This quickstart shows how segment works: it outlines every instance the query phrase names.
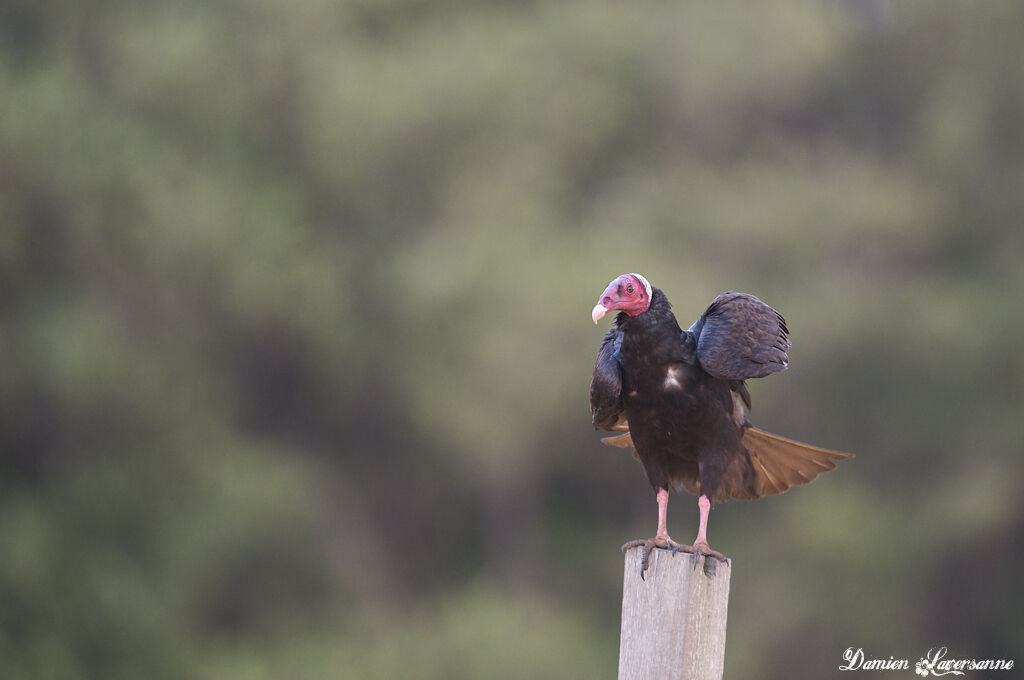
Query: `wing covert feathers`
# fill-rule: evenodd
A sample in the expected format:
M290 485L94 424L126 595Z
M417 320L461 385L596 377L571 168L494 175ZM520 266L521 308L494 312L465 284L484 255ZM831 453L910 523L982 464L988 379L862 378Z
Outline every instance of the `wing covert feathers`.
M718 296L689 330L697 340L697 357L704 369L713 376L730 380L743 380L762 377L787 369L789 361L787 351L791 345L785 320L779 313L753 295L733 292L727 292Z
M618 358L618 354L622 341L622 332L617 324L612 326L603 339L596 359L590 389L590 401L593 426L597 429L617 429L616 425L624 420L622 399L621 395L622 379Z

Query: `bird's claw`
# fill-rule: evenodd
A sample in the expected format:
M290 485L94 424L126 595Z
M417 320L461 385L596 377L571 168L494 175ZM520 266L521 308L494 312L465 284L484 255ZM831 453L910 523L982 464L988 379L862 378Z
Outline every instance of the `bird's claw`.
M656 536L646 540L640 539L629 541L621 546L621 551L625 552L630 549L637 547L642 547L640 571L641 580L645 580L645 572L649 566L649 558L655 547L675 552L681 545L666 536L660 537Z
M692 545L677 544L672 551L673 556L678 552L692 553L692 559L693 569L695 570L699 563L701 555L708 557L712 557L726 564L729 564L729 559L721 553L710 548L706 542L698 542Z

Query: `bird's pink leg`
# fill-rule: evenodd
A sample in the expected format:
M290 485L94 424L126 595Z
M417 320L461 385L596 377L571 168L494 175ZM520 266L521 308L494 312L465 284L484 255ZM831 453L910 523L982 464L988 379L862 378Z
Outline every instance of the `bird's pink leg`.
M677 549L680 545L671 539L667 531L667 508L669 496L668 489L658 487L656 495L658 506L658 527L656 536L650 539L629 541L621 547L623 551L636 547L642 547L641 568L641 579L649 564L649 556L655 547L667 549Z
M693 545L689 546L681 545L675 548L672 552L687 552L693 554L693 558L694 568L696 568L700 555L703 555L715 558L727 563L727 558L719 552L710 548L707 541L707 528L709 513L711 506L711 501L706 495L702 494L698 499L699 517L699 524L698 533Z
M656 537L657 541L670 541L667 530L667 508L669 497L668 489L659 488L656 497L658 505L658 527Z
M702 494L698 499L699 515L699 527L697 536L694 545L701 545L706 546L708 545L706 533L711 503L707 496Z

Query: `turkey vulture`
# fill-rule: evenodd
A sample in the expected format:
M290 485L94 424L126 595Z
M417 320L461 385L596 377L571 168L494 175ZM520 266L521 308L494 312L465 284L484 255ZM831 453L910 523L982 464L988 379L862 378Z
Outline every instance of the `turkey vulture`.
M664 293L637 273L621 275L608 285L591 314L595 324L612 309L620 311L600 345L591 382L591 411L594 428L622 432L601 440L608 445L631 447L656 493L658 505L658 528L654 538L628 542L622 549L643 545L641 578L654 547L692 553L695 567L701 554L725 561L725 556L709 547L706 534L710 504L731 499L753 499L786 491L790 486L807 483L852 455L805 444L762 431L751 424L744 413L752 404L744 381L787 369L788 329L782 316L755 296L730 291L719 295L688 330L681 330ZM668 536L666 522L669 487L698 495L699 529L693 545L678 544Z

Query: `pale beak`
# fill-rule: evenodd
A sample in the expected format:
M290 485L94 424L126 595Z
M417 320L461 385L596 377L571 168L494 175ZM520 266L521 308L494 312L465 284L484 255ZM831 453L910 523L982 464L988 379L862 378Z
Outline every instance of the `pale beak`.
M609 310L600 304L597 304L592 311L592 319L596 325L599 320L605 316Z

